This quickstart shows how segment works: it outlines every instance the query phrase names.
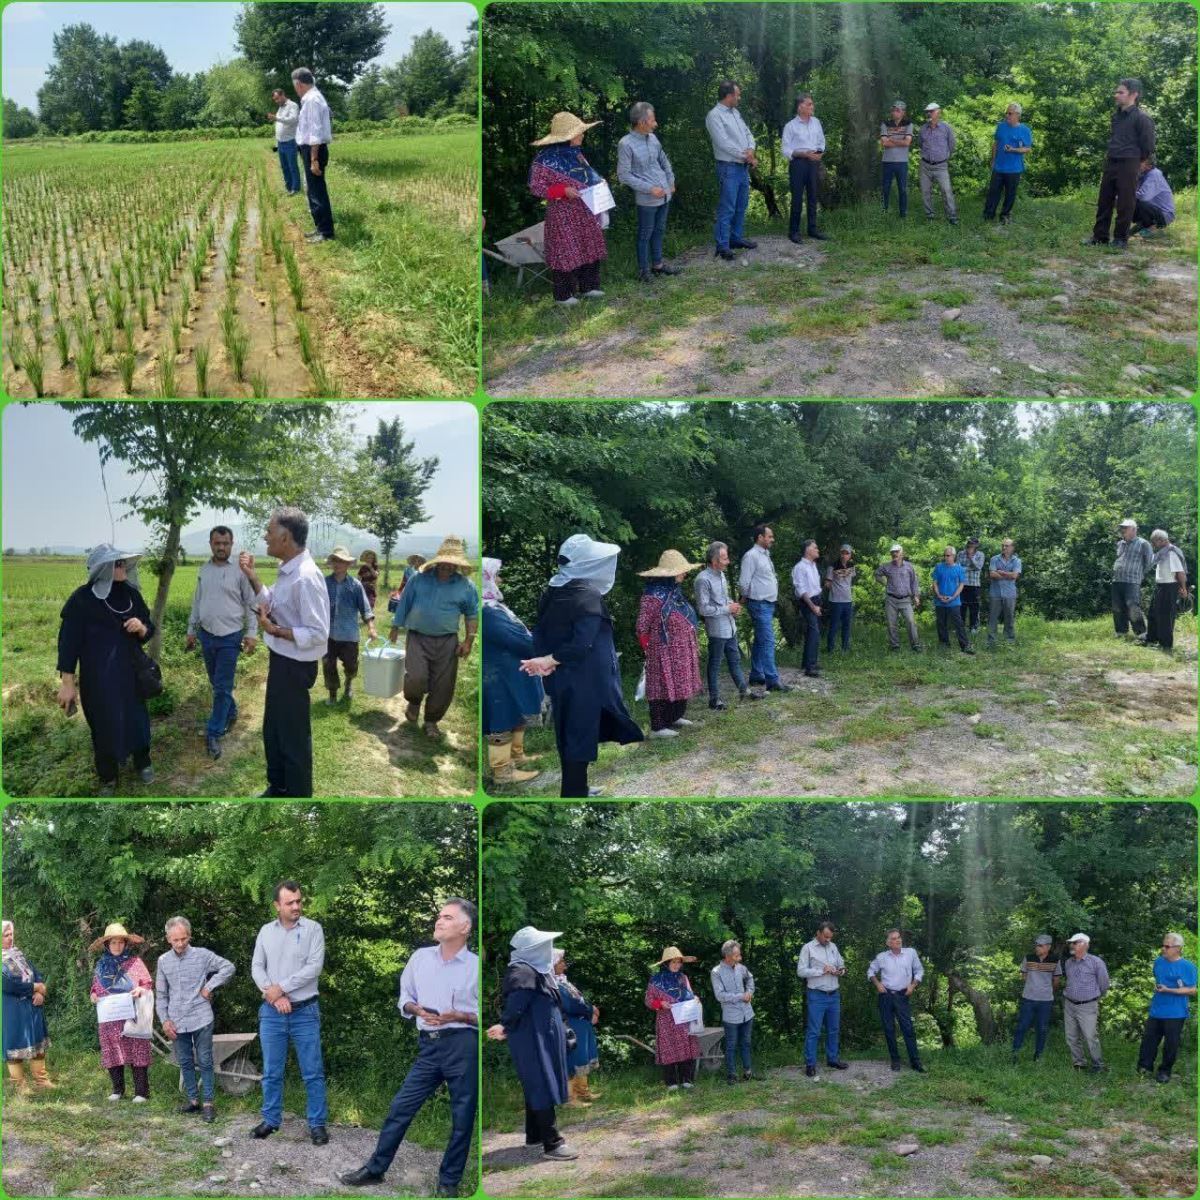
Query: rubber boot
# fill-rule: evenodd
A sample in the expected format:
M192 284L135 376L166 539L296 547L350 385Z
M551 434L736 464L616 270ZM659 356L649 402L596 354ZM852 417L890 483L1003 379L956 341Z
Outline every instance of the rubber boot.
M507 740L499 745L489 739L488 746L488 761L493 780L497 783L507 784L524 783L536 778L539 772L519 770L512 763L512 745Z
M583 1097L581 1089L579 1085L581 1081L579 1076L571 1076L568 1081L569 1098L565 1107L584 1107L589 1106L591 1102Z
M512 731L511 742L512 759L514 764L518 766L523 765L527 760L524 746L525 734L525 728L521 727Z
M590 1089L588 1074L580 1073L573 1078L578 1081L579 1094L585 1102L593 1102L600 1099L601 1094Z
M7 1065L9 1077L20 1095L28 1095L31 1090L25 1076L24 1062L19 1060L8 1060Z
M49 1076L45 1057L41 1056L31 1060L30 1065L35 1084L39 1087L45 1089L53 1089L57 1086L52 1082Z

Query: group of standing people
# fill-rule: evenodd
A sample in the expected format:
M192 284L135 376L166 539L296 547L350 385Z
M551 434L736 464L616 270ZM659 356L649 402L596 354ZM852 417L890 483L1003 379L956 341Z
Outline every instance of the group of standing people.
M335 239L335 229L326 176L332 135L332 115L328 103L318 88L312 70L302 67L292 71L291 80L300 104L289 99L283 88L273 89L272 98L277 108L264 117L275 124L275 144L287 195L297 195L301 192L300 171L304 172L306 192L314 229L304 237L311 243Z

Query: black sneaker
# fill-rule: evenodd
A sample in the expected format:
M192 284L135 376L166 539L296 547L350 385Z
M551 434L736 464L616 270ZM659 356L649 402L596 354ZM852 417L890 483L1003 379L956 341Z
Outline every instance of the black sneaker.
M766 691L773 692L787 693L793 690L791 685L790 685L781 682L774 685L767 685Z
M215 761L221 757L222 750L219 738L212 736L206 736L206 751L209 757Z
M317 1126L310 1129L310 1137L311 1141L314 1146L322 1146L328 1144L329 1140L329 1136L324 1126Z
M804 676L812 678L819 678L822 676L820 670L815 668L813 669L804 671Z
M809 238L817 240L830 240L828 236L821 232L817 231L809 231L808 236Z
M639 281L643 283L651 283L651 274L649 269L639 271Z
M213 1103L205 1103L202 1108L201 1113L201 1120L206 1123L211 1123L215 1122L215 1109Z
M828 1068L838 1070L848 1070L850 1065L840 1060L831 1060L826 1063Z
M662 266L650 268L653 275L668 276L675 276L681 274L682 270L664 263Z
M757 242L749 239L743 239L738 241L730 243L732 249L755 249L759 246Z
M1111 247L1115 250L1128 250L1128 240L1123 238L1114 238L1111 243Z
M817 1078L817 1069L815 1065L806 1065L805 1072L806 1076L810 1078Z
M723 711L727 709L727 705L721 700L710 701L708 706L710 710L719 711Z
M962 647L962 653L969 655L975 655L976 651L974 647L970 646Z
M1081 241L1081 246L1093 246L1108 245L1108 239L1099 239L1093 236Z
M384 1177L371 1172L364 1166L354 1171L345 1173L338 1176L339 1181L346 1185L354 1187L373 1185L382 1181Z
M278 1127L271 1126L264 1121L250 1131L250 1136L259 1140L267 1138L278 1131Z
M736 1077L728 1076L725 1081L727 1086L732 1086L736 1085L738 1081Z
M798 233L789 234L789 241L795 244L803 244L803 236Z
M1155 1077L1156 1083L1163 1084L1169 1083L1171 1077L1168 1072L1160 1070L1156 1073Z
M891 1060L890 1067L893 1072L899 1072L902 1068L901 1060L895 1059L896 1060Z
M926 1068L919 1062L910 1064L911 1069L918 1073L926 1073Z
M714 256L720 258L725 261L735 261L736 256L734 254L731 249L725 249L718 247L714 252Z
M200 1114L202 1110L201 1104L197 1101L189 1101L179 1107L177 1111L181 1114L192 1115Z

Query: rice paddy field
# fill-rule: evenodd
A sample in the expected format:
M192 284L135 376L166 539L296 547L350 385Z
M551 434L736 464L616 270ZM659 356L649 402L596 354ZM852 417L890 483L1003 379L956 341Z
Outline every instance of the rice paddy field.
M338 239L312 246L302 239L312 224L305 196L288 197L270 140L135 145L13 144L4 146L2 304L4 390L11 397L259 397L284 398L470 394L477 378L478 265L475 241L478 200L478 136L470 128L433 134L335 138L327 174Z

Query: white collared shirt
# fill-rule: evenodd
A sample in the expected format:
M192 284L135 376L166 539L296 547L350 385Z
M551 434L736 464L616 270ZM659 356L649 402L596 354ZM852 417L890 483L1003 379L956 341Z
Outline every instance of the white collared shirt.
M306 547L297 555L280 566L277 581L270 587L264 585L256 598L261 606L265 604L272 623L291 630L294 640L287 640L268 633L263 637L269 649L285 657L304 662L316 661L326 654L330 625L330 609L328 592L324 577Z
M327 102L319 90L314 86L307 91L300 101L300 109L295 138L298 145L308 146L332 143L331 113Z
M277 143L295 140L300 111L300 107L295 101L285 100L276 111L275 120L275 137Z
M817 597L818 604L821 591L821 585L819 571L814 561L802 557L794 566L791 575L791 579L795 595L799 598Z
M450 1011L479 1014L479 957L464 946L449 960L443 959L440 945L416 949L404 968L401 978L398 1007L405 1019L412 1019L415 1015L405 1011L405 1005L410 1003L442 1013ZM415 1014L418 1030L431 1030L479 1027L468 1023L457 1022L435 1025L426 1022L420 1015Z
M742 556L739 580L739 592L748 599L775 602L778 597L778 583L769 550L756 543Z
M824 132L819 119L813 116L806 122L797 116L786 124L782 132L782 153L785 160L790 160L796 151L824 151L826 147Z

